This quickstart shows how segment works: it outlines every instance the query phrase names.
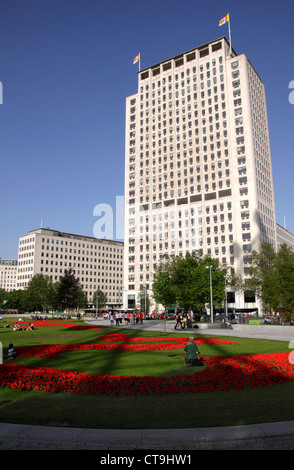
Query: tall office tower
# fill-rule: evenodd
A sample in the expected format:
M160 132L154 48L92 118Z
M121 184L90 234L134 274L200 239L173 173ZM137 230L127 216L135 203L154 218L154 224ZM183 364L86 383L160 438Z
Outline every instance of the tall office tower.
M253 249L259 249L262 242L268 241L276 245L276 224L270 148L265 93L263 83L245 54L237 55L225 38L221 38L140 71L138 75L138 92L126 99L125 190L125 206L124 307L133 307L140 289L151 290L154 267L164 254L185 256L186 252L197 250L204 254L208 254L246 280L248 276L248 260ZM247 310L257 306L256 300L245 291L230 295L232 308Z

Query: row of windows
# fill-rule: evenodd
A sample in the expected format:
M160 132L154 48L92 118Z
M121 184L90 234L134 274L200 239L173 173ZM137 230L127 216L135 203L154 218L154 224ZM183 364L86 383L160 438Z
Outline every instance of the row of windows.
M112 253L123 253L123 248L119 247L115 247L92 244L83 244L85 243L67 241L56 239L48 239L42 238L42 243L47 243L47 250L50 243L52 244L52 250L56 245L56 250L58 250L58 246L64 247L72 246L76 248L84 248L96 251L100 251ZM19 251L21 252L33 250L35 249L34 239L29 239L25 240L20 240L19 245ZM78 250L79 253L85 254L85 250ZM26 241L32 243L29 245L25 244ZM44 245L42 245L42 249L46 249ZM59 250L61 251L64 249L62 248ZM68 249L66 247L65 251ZM89 252L86 253L89 254ZM24 245L26 246L21 246Z
M197 69L195 65L190 68L189 66L183 71L180 73L176 71L174 77L176 83L179 79L183 80L186 76L189 79L190 73L196 74ZM162 80L158 79L152 83L152 89L155 89L155 86L160 87L161 85L165 85L172 82L173 77L170 73L166 76L162 76ZM213 58L211 61L207 61L199 66L200 73L210 70L210 67L217 67L217 59ZM141 80L144 80L150 76L149 72L155 77L160 74L161 70L160 66L146 71L141 73ZM184 56L175 59L174 62L176 68L184 65ZM187 64L188 63L196 59L196 50L195 52L189 53L186 57ZM172 68L172 62L162 63L162 71L165 72ZM204 58L204 57L209 55L209 48L204 49L199 52L200 58ZM218 43L217 45L212 45L211 51L216 52L222 49L222 44ZM221 64L223 63L223 57L220 55L218 59L218 63ZM145 84L145 90L148 91L149 89L149 81ZM144 89L141 85L140 90L141 94Z
M53 239L48 239L42 238L42 243L47 242L47 244L50 243L58 245L72 246L80 248L85 248L89 249L94 250L110 251L118 251L122 252L123 250L122 248L107 246L92 244L87 244L79 242L75 242L64 240L66 241L62 240L51 238Z

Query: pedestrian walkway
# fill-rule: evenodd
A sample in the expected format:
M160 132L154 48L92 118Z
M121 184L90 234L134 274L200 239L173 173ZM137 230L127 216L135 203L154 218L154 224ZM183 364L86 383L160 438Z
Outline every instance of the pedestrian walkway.
M126 329L155 331L159 333L185 333L193 335L193 334L233 336L254 338L283 341L294 342L294 326L270 325L256 325L238 324L232 325L232 328L222 328L220 323L207 323L203 324L199 323L199 328L187 328L183 329L179 328L175 329L175 320L170 320L166 321L162 320L144 320L142 324L137 324L129 325L124 322L117 328L126 328ZM96 326L111 327L109 319L99 318L97 319L89 319L85 322Z
M267 423L239 426L165 430L161 429L130 430L90 429L55 427L0 423L0 450L74 450L125 451L136 450L150 453L150 449L154 450L182 452L201 450L294 450L294 421ZM122 325L118 328L127 328L160 332L165 333L186 333L190 335L197 334L234 336L269 339L291 342L294 338L294 327L290 326L260 325L234 325L233 329L222 328L217 324L202 325L199 329L174 330L175 321L151 320L145 320L141 325ZM88 319L87 323L106 327L111 325L108 319Z

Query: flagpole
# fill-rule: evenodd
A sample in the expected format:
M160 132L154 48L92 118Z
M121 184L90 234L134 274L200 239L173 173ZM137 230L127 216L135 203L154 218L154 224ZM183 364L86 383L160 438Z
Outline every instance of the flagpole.
M230 50L230 57L232 53L231 37L231 33L230 22L230 13L229 15L229 19L228 24L229 34Z

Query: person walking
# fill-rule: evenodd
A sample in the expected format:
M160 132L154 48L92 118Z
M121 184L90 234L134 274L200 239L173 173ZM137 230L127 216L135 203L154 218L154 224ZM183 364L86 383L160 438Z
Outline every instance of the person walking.
M182 326L181 315L179 314L177 314L176 321L174 329L177 329L177 327L179 324L182 329Z

